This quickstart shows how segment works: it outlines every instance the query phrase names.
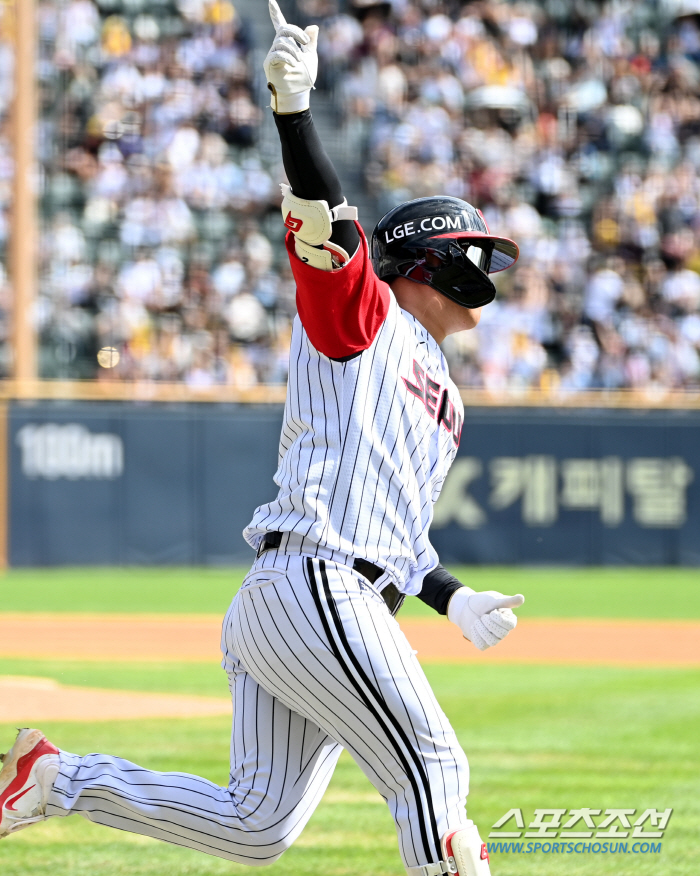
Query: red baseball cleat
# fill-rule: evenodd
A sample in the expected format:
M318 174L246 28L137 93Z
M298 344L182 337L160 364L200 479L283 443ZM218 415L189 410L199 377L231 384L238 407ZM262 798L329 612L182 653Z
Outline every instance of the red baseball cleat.
M37 822L43 820L47 799L56 777L59 764L58 749L50 743L40 731L35 729L21 729L11 750L1 758L3 763L0 772L0 838Z

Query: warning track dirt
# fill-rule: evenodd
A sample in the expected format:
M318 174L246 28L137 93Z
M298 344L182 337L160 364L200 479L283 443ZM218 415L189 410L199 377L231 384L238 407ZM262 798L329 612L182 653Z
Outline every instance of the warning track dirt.
M700 621L669 621L577 619L522 619L513 633L495 648L482 653L462 638L458 629L443 619L405 618L400 624L422 662L533 662L586 664L687 666L700 665ZM221 618L217 616L11 614L0 614L0 658L149 661L220 661L219 649Z
M498 647L482 653L462 638L459 631L445 620L406 618L400 623L422 662L482 663L497 662L560 663L641 666L700 666L700 623L675 621L551 620L522 619L514 632ZM219 661L220 616L73 615L0 614L0 658L98 661L166 662ZM102 721L157 718L187 718L230 715L231 705L229 699L95 689L63 685L51 679L0 675L0 722L31 724L49 720L79 720Z

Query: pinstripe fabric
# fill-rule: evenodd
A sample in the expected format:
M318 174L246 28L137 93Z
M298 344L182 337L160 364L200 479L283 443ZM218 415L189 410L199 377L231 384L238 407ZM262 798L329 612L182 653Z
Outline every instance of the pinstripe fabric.
M228 657L229 681L233 703L230 775L228 785L223 787L191 774L153 772L117 757L94 753L83 757L61 752L59 774L47 806L47 817L80 814L96 823L151 837L244 864L261 865L272 863L290 846L303 829L325 791L342 748L316 725L293 711L259 685L230 653Z
M98 754L82 757L62 752L60 772L47 806L48 817L79 813L97 823L149 836L240 863L265 864L275 861L298 836L324 793L342 747L347 749L386 802L396 824L400 851L406 868L440 861L440 836L467 823L468 762L409 645L378 592L349 567L331 561L270 551L262 556L229 609L222 628L222 664L227 671L234 705L229 785L222 787L194 775L153 772L116 757Z
M345 565L331 561L270 551L263 554L233 605L224 625L224 666L232 653L259 682L293 710L307 718L346 748L387 803L396 824L401 854L407 868L441 860L439 841L444 831L466 824L465 806L468 789L468 764L448 721L437 702L412 649L376 589Z
M357 556L383 567L400 591L413 594L419 592L424 575L437 565L438 558L427 537L434 505L458 447L464 408L438 344L415 318L399 308L392 294L388 315L369 349L347 362L335 362L314 349L297 317L293 329L288 390L275 481L280 489L276 500L258 508L243 535L254 548L266 531L290 532L325 551L327 557Z
M290 374L276 477L278 499L257 509L244 535L254 548L267 531L283 531L281 546L259 556L224 620L222 635L223 666L228 672L233 703L230 777L226 787L182 773L156 773L112 756L95 754L84 757L62 753L59 777L50 796L47 816L80 813L95 822L182 845L240 863L265 864L274 861L298 836L322 796L342 748L346 748L387 803L396 825L401 855L407 868L441 862L440 836L467 824L468 762L411 649L378 591L391 580L403 593L417 593L438 558L427 537L434 505L459 443L464 410L438 345L416 319L399 308L392 294L388 312L370 348L346 362L332 361L313 348L298 318L295 322L290 357ZM358 556L387 570L373 585L351 569Z

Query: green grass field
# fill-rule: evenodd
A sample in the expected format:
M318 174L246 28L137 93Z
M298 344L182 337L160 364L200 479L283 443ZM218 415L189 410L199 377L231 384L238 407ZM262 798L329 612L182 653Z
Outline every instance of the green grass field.
M179 568L136 568L13 570L0 577L0 611L39 612L65 612L224 613L245 575L245 569ZM451 571L475 590L495 589L505 593L523 592L527 600L518 613L523 616L538 617L645 618L700 618L700 570L676 568L564 568L454 567ZM416 599L408 599L402 610L403 615L435 617L434 612Z
M696 876L700 869L700 669L432 664L425 670L470 759L472 778L469 811L486 835L494 821L511 808L521 808L527 824L536 808L674 808L659 854L492 854L493 876L602 876ZM243 573L235 570L133 570L15 571L0 579L0 606L2 611L223 612ZM521 613L532 616L700 618L700 573L680 570L563 570L462 569L463 579L478 588L524 592L528 600ZM241 866L73 819L53 820L0 843L1 876L127 876L205 876L244 872ZM267 871L273 876L402 876L392 822L380 799L348 756L343 755L328 792L298 843ZM43 728L60 747L77 752L109 751L155 769L190 771L224 784L228 775L229 722L219 718L170 721L46 724ZM0 659L0 674L44 676L66 683L117 689L227 695L225 675L216 664L134 664ZM15 728L0 724L0 747L10 744ZM421 615L426 609L415 599L406 611Z

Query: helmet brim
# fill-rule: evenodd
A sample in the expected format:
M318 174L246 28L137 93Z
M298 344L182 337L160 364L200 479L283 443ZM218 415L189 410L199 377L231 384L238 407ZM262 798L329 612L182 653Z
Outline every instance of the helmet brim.
M425 239L472 239L480 241L488 241L494 245L489 273L496 273L507 269L515 263L519 256L519 248L514 241L482 232L468 230L470 231L458 231L432 235Z

